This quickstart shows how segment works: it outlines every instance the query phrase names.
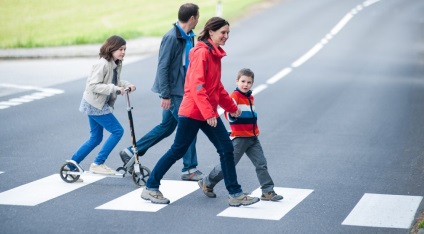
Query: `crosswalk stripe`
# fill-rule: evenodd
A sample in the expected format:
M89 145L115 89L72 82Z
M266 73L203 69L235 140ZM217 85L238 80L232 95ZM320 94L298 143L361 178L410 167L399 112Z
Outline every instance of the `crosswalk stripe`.
M363 196L354 208L342 223L342 225L377 227L394 228L400 228L409 229L410 226L414 218L415 213L419 206L423 198L422 196L405 196L399 195L377 194L373 194L366 193Z
M285 198L282 200L277 202L265 201L261 201L255 204L249 206L243 207L230 207L225 210L217 215L218 216L228 217L245 218L255 219L272 220L279 220L284 217L287 213L303 200L310 194L314 191L312 190L306 189L275 187L274 189L276 193L281 195ZM261 197L261 189L259 188L252 192L252 196Z
M44 202L80 188L104 178L104 176L100 176L84 175L84 183L67 183L62 180L58 173L50 176L32 182L12 189L4 192L0 193L0 204L7 205L35 206Z
M100 206L95 209L115 210L136 211L152 212L156 212L168 205L154 204L149 201L143 200L140 196L143 189L141 188L124 195ZM172 203L185 196L193 192L199 188L196 182L182 181L165 180L161 180L161 184L160 189L164 197L168 198Z

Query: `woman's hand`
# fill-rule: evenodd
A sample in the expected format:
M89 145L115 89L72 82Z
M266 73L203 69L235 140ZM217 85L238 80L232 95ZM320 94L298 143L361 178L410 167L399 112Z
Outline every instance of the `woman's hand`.
M207 119L208 126L209 125L212 127L216 127L217 125L217 118L215 117L214 117Z
M235 118L239 117L241 114L241 110L239 107L236 112L230 113L230 117L231 116Z

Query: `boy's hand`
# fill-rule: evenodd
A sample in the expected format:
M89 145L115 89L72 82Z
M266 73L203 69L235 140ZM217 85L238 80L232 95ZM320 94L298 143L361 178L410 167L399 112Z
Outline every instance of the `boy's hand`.
M230 113L231 116L236 118L240 116L241 114L241 110L239 107L236 112Z

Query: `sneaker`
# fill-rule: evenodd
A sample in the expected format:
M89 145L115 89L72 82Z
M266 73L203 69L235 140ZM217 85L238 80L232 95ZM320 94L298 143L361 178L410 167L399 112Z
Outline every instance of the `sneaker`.
M267 193L263 193L261 197L261 200L266 201L278 201L283 199L283 196L276 194L275 191L271 191Z
M203 173L198 170L195 171L191 173L186 173L181 176L181 179L187 181L198 181L203 178Z
M235 197L229 196L229 206L231 206L238 207L242 205L245 206L251 205L260 201L260 199L256 197L251 197L245 194L243 194L237 197Z
M207 187L205 183L203 183L203 179L199 179L201 180L198 180L198 184L199 186L202 190L205 195L210 198L216 198L216 194L213 192L213 188L211 188Z
M131 158L132 157L128 155L125 151L126 150L122 150L119 154L123 163L126 164Z
M123 163L124 163L124 165L128 163L131 158L131 156L129 156L125 150L122 150L119 154ZM132 173L134 169L134 164L130 166L127 170L129 174L133 174Z
M93 163L90 166L90 167L89 171L93 173L99 174L103 174L112 175L116 173L116 171L108 167L104 164L97 165Z
M153 203L160 204L169 204L170 202L170 200L164 197L160 191L146 190L148 189L144 188L141 194L141 198L145 200L149 200Z
M70 168L66 165L63 169L63 171L70 171ZM76 178L76 175L74 175L68 174L67 176L71 177L73 180ZM83 180L80 176L76 181L73 182L83 182ZM76 171L76 169L73 170Z

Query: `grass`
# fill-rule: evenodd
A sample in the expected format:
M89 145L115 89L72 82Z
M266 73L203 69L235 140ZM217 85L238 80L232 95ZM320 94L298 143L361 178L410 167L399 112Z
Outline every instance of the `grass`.
M62 0L58 1L44 0L29 1L25 0L0 0L0 44L0 48L26 48L69 45L99 43L103 42L107 37L116 34L128 39L144 36L161 36L170 29L172 23L176 22L179 6L188 1L172 0L129 0L125 1L97 0ZM223 17L230 22L237 17L242 16L247 7L255 3L261 2L261 0L221 0L223 8ZM196 35L200 32L206 21L215 15L218 0L198 0L194 1L200 8L200 20L195 30Z

